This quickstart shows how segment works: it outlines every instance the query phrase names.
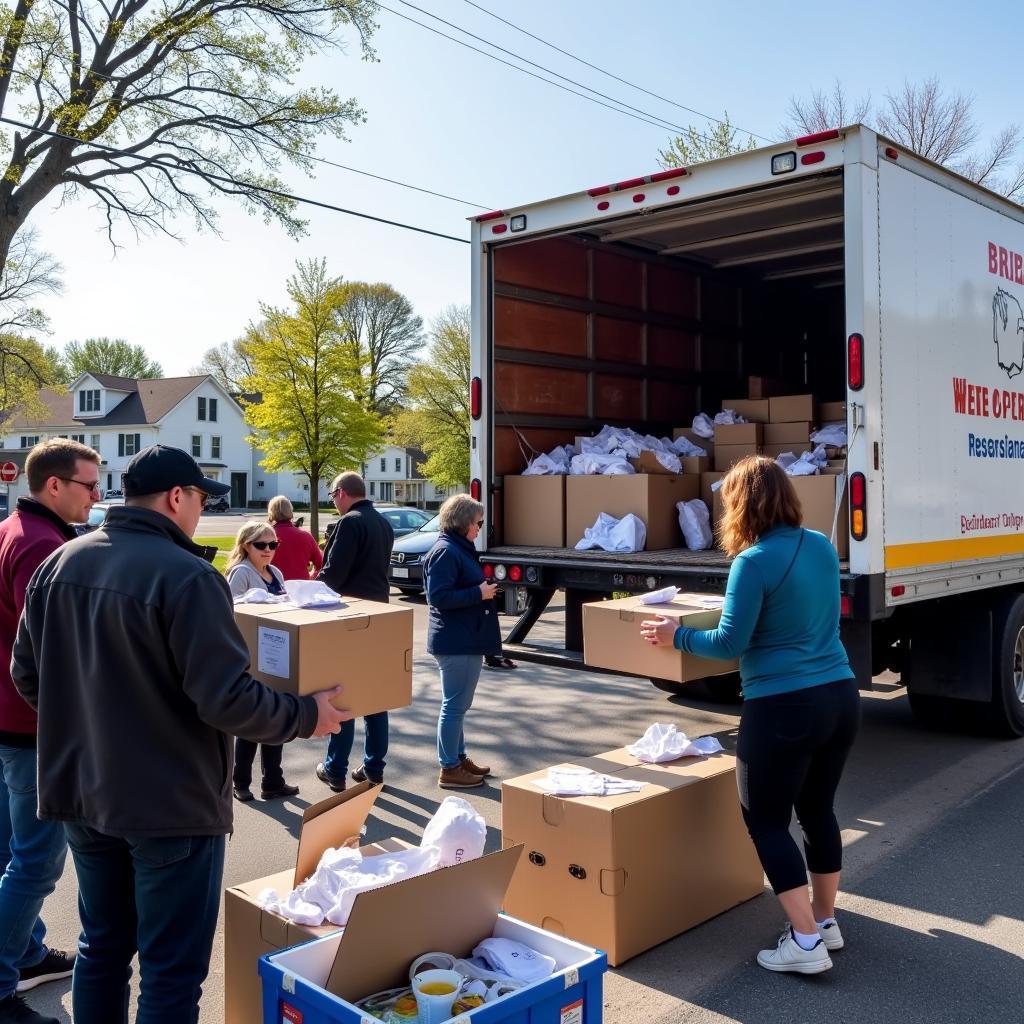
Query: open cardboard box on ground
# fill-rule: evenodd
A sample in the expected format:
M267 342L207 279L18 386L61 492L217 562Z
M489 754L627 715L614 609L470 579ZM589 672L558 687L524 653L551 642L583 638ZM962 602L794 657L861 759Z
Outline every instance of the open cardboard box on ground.
M526 854L519 862L503 906L513 916L605 950L614 966L763 892L763 872L741 817L735 782L735 757L724 753L708 758L686 758L660 765L645 764L622 748L569 764L645 784L638 792L606 797L563 797L546 794L533 783L546 775L546 769L502 782L502 844L525 844Z
M585 529L593 526L599 514L603 512L620 519L630 512L644 522L647 531L645 549L652 550L681 547L683 542L675 503L699 497L700 480L695 474L673 476L656 474L636 474L623 476L569 476L566 481L566 546L573 547L584 535Z
M225 939L225 1024L259 1024L263 1019L257 960L265 954L338 931L335 925L307 926L299 925L260 907L257 901L259 894L269 888L283 896L307 879L316 869L325 851L359 835L381 787L363 783L309 807L304 812L294 867L256 880L229 887L225 891L224 921ZM396 839L390 839L360 848L367 855L406 849L412 845Z
M700 658L668 646L654 646L643 640L640 634L640 622L662 616L682 625L704 630L717 628L721 615L721 608L703 608L699 602L708 595L680 594L670 602L651 605L643 604L639 595L605 601L588 602L583 608L584 661L587 665L625 673L680 682L685 682L738 670L737 661Z
M561 548L565 546L565 475L537 475L521 476L505 475L503 483L504 492L503 519L505 544Z
M601 979L607 960L601 952L503 916L499 912L523 848L517 846L357 895L345 931L259 962L265 1015L250 1021L309 1020L364 1024L369 1017L353 1003L377 992L408 984L410 964L423 953L442 951L459 958L469 958L475 945L492 935L516 939L555 959L555 974L468 1013L464 1018L482 1021L534 1021L555 1024L569 1020L597 1024L601 1008ZM284 1015L281 1003L286 1003L295 1016ZM578 1005L576 1017L560 1016Z
M239 604L234 606L235 618L250 652L252 676L276 690L307 696L341 684L345 690L333 703L349 710L356 717L407 706L412 699L413 610L408 607L350 598L342 606L304 610L288 604Z

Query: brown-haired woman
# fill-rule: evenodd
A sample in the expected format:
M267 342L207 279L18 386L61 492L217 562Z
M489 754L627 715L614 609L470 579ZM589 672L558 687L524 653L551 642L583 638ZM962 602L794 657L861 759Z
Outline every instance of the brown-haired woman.
M818 973L833 966L828 952L844 945L834 914L842 857L840 833L832 803L859 724L859 693L839 636L839 565L834 547L822 534L802 528L800 503L785 471L769 458L749 457L736 464L722 480L721 546L733 557L719 628L705 632L678 626L663 619L642 622L641 633L651 643L673 644L683 651L710 658L739 659L744 699L737 748L737 780L743 816L767 876L789 919L776 948L760 951L757 962L767 970ZM788 830L794 808L801 825L813 894L809 900L803 857Z

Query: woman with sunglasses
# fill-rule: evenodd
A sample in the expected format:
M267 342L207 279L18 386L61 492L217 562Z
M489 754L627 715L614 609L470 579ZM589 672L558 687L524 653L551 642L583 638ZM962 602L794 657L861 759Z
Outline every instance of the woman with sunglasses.
M233 597L238 598L252 589L262 589L274 595L285 595L284 579L281 573L271 562L278 547L278 541L273 526L266 522L249 522L240 529L228 558L226 575ZM300 787L286 784L282 770L282 745L261 744L262 777L261 798L267 800L297 795ZM234 797L243 803L254 799L250 788L257 743L236 737L233 779Z

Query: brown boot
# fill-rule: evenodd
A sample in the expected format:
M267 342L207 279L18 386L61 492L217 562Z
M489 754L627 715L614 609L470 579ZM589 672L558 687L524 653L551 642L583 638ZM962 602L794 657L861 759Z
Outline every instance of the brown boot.
M441 768L439 776L438 785L442 788L471 788L482 785L485 777L468 771L461 763L457 768Z
M461 767L473 774L485 777L491 774L490 767L477 765L472 759L465 755L461 759Z

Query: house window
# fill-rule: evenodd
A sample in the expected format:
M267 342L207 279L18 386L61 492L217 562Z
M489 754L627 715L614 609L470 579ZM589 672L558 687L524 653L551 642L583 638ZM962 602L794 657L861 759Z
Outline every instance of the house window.
M221 436L211 436L211 448L210 455L211 459L221 459Z
M215 397L208 400L209 416L209 421L213 422L217 422L217 409L218 401Z
M79 393L79 412L98 412L100 409L100 389L91 389L89 390L81 390Z
M382 472L386 472L386 458L381 456L380 461L380 469Z
M401 472L402 466L402 461L400 457L395 457L395 472Z
M73 434L69 436L71 440L81 443L81 444L85 444L86 439L84 434Z
M118 457L125 457L133 456L141 450L141 436L139 433L129 434L120 433L118 436Z
M90 445L95 451L100 452L100 434L96 433L90 435Z
M262 488L264 487L264 481L260 479L257 483L257 487Z
M200 458L202 453L201 450L201 435L191 435L191 453L194 458Z
M23 435L20 439L20 447L24 449L31 448L40 442L40 435L29 435L27 436Z
M369 492L370 496L375 496L375 482L370 480L369 485Z
M201 421L206 421L207 404L206 406L207 401L205 397L201 396L197 398L197 418Z

